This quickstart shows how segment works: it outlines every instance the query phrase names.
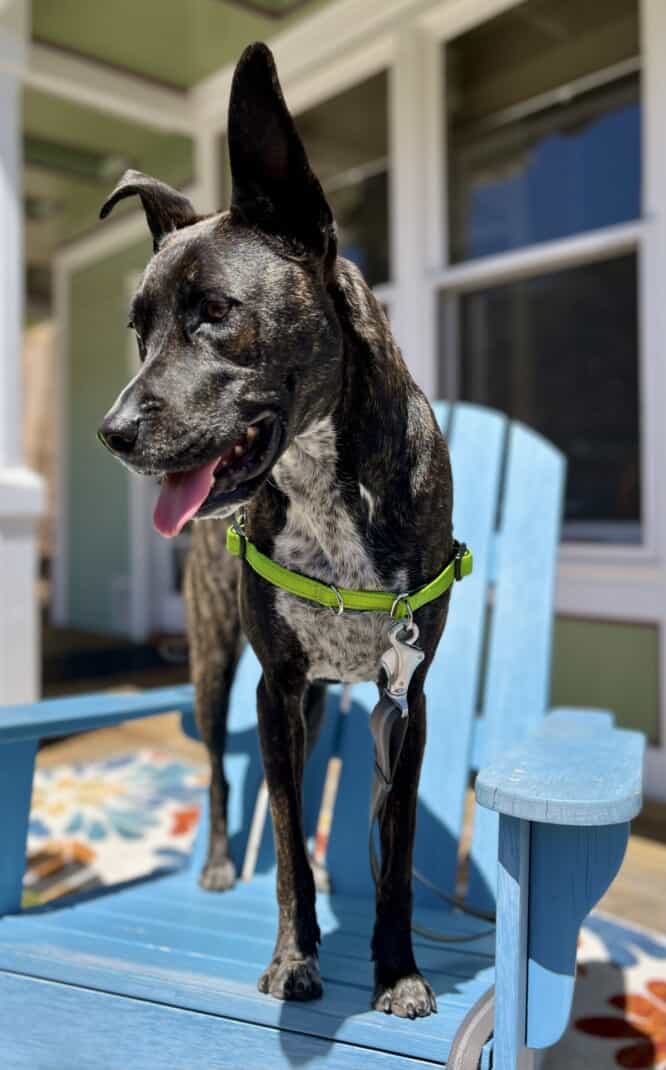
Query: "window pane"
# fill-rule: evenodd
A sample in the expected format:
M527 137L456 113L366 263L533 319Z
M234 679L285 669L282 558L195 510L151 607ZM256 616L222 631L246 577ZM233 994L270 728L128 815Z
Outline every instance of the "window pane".
M463 295L459 300L460 366L460 397L494 407L538 430L565 452L568 460L565 538L587 541L639 542L640 536L639 412L637 338L637 256L632 255L519 281Z
M610 77L638 55L636 0L609 0L601 29L597 10L576 0L530 0L448 44L446 58L449 179L450 259L456 261L496 253L633 219L640 215L640 83L638 74Z
M387 106L387 72L380 73L296 117L296 124L302 137L312 165L321 181L337 220L340 252L359 266L371 285L389 281L388 197L389 193Z

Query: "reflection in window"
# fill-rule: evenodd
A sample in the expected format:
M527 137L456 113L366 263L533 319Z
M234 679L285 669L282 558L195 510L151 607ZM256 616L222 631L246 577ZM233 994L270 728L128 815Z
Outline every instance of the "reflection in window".
M597 5L571 0L528 0L446 45L450 258L454 262L505 251L638 218L640 214L640 80L638 72L638 17L636 0L606 0L601 29Z
M634 76L611 88L586 94L584 98L566 107L557 106L513 125L460 133L453 146L451 172L452 255L456 261L501 252L638 218L640 214L640 113L638 77Z
M637 338L637 265L634 253L602 262L522 280L462 295L459 308L461 398L494 407L538 430L565 452L568 462L564 537L581 541L640 542L639 413Z

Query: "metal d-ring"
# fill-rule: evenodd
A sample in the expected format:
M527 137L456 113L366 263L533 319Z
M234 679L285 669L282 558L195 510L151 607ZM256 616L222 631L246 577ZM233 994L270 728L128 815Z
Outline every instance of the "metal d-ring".
M407 616L407 622L405 626L406 629L410 630L413 622L413 612L409 603L409 594L405 592L396 596L391 607L390 614L391 619L397 620L396 614L400 603L404 603Z
M337 609L335 615L339 617L343 614L345 609L344 602L342 596L336 586L332 584L329 584L330 589L332 590L336 598L337 602Z

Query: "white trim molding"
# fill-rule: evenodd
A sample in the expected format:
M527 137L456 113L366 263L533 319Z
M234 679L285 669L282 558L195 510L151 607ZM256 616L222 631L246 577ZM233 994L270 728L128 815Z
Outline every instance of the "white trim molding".
M428 6L425 0L362 0L339 0L270 39L270 43L280 70L280 78L292 109L297 111L344 89L358 80L358 64L366 68L365 77L386 65L391 39L414 11ZM226 124L226 111L233 73L233 63L201 81L190 91L198 121L224 131ZM308 92L306 104L297 97L307 83L318 89Z
M24 69L17 71L26 86L81 105L165 132L185 134L191 137L194 127L194 112L188 92L165 87L135 75L119 72L104 64L78 56L50 46L32 42L28 48L28 62ZM0 65L12 69L15 61L8 55Z
M0 705L33 701L40 695L40 626L36 591L37 559L37 522L44 508L44 485L40 477L23 466L22 427L21 365L24 288L22 167L20 103L20 75L24 63L27 8L23 0L10 0L0 11L0 62L9 55L14 57L18 70L0 69L0 236L2 240L2 257L0 261L0 604Z
M433 273L431 281L452 292L462 293L515 281L527 277L565 269L616 256L639 249L645 230L645 224L639 220L627 223L617 224L579 235L531 245L525 248L466 261Z

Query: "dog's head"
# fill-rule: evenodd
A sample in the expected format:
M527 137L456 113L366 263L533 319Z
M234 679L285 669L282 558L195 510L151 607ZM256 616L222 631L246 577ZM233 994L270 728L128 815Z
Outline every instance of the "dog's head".
M228 515L251 499L267 478L275 462L297 434L332 405L341 373L342 337L329 289L337 249L333 217L285 104L270 51L261 44L247 48L236 69L230 98L228 136L233 189L230 212L199 218L188 199L161 182L134 171L127 172L100 211L104 218L121 198L139 195L153 239L154 252L132 302L129 325L136 333L142 367L134 379L125 387L102 423L99 434L104 446L137 472L161 477L162 486L154 523L164 535L175 535L192 516Z

